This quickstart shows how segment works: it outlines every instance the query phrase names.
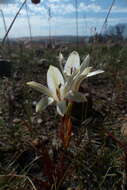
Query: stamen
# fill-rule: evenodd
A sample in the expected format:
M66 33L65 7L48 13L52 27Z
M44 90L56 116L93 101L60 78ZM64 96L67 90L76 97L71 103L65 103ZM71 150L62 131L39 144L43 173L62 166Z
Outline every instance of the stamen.
M73 69L73 72L77 71L76 70L75 66Z
M58 89L56 89L56 94L59 100L61 100L60 94L60 90Z
M71 75L73 72L73 67L71 67Z
M71 67L71 74L73 74L76 70L76 68L75 67Z
M60 89L62 84L60 83L58 87Z

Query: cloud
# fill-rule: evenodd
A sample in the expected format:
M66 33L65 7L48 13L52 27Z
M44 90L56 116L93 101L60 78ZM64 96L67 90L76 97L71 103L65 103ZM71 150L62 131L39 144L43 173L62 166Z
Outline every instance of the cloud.
M99 5L97 5L93 3L87 5L84 3L80 3L79 6L79 11L85 11L89 12L90 11L97 12L101 11L101 6Z
M63 15L70 14L75 12L75 8L74 4L68 3L64 4L66 3L56 4L52 3L52 4L47 5L50 6L51 10L51 12L55 14L56 16L56 14ZM88 11L96 12L100 12L101 10L101 6L97 5L93 3L89 4L88 5L82 2L80 4L79 2L78 11L79 12L85 12L83 11L90 12Z
M0 7L3 12L5 17L8 18L6 17L14 18L14 17L19 9L19 5L21 4L13 3L15 4L8 4L10 5L6 4L1 4L1 7ZM46 17L47 13L47 9L43 6L36 5L36 7L34 4L30 3L28 3L28 13L30 17L34 15L38 15ZM17 17L21 16L19 17L26 17L26 14L27 16L25 5L20 12L20 15Z
M24 0L0 0L0 4L14 4L17 3L20 4L24 2ZM32 3L31 0L27 0L27 3ZM45 0L41 0L41 3ZM52 1L55 1L55 0L52 0ZM57 0L56 1L57 1Z
M112 14L116 14L114 13L118 14L122 14L127 13L127 7L123 7L113 6L111 10L110 16ZM97 7L96 8L98 9L94 10L95 11L93 12L102 13L107 13L109 10L109 8L103 8L99 7L101 8ZM91 10L87 10L87 12L89 11ZM93 8L94 9L94 5Z
M61 2L61 0L47 0L51 3L58 2Z
M75 18L63 18L62 16L60 17L53 17L51 20L51 34L54 35L75 35L76 33L76 31ZM48 36L49 34L49 24L48 19L46 16L45 18L41 16L37 15L34 15L30 17L30 21L32 33L33 36L41 36L45 35ZM96 24L97 28L97 31L100 32L102 25L104 21L104 18L87 17L84 21L84 18L79 18L79 23L78 21L79 27L79 35L89 35L91 34L91 30ZM27 19L26 17L18 17L12 28L12 29L9 34L9 37L17 37L28 36L29 38L29 29ZM108 24L108 26L117 24L121 22L121 18L110 18ZM1 37L5 33L3 24L1 19L0 18L1 32ZM11 24L12 18L8 17L7 19L6 17L7 27ZM125 17L122 21L124 23L126 19ZM85 23L86 21L87 25Z
M57 4L52 3L47 5L50 6L51 10L51 13L52 11L55 15L57 14L61 15L70 14L75 12L75 8L74 4L68 3L64 4L66 3ZM89 4L86 4L82 2L80 4L79 2L78 11L79 12L85 12L83 11L90 12L88 11L96 12L100 12L102 8L101 7L100 5L97 5L93 3Z
M5 17L8 16L6 17L10 16L11 17L16 14L16 13L18 9L17 5L15 4L10 4L8 5L2 4L0 7L3 12Z
M75 20L75 6L68 0L41 0L41 3L35 6L35 5L31 3L31 0L28 0L28 13L30 17L30 20L32 31L33 36L48 35L49 31L49 26L48 17L47 6L50 5L51 9L51 13L53 17L51 19L51 25L52 35L62 35L66 34L71 35L75 35L76 33ZM104 16L97 18L97 14L94 13L107 13L108 9L109 8L102 8L100 4L96 4L93 2L87 4L83 2L80 2L78 7L79 15L79 35L85 35L83 34L90 35L91 27L97 26L97 31L100 31L104 21ZM29 36L29 31L25 6L24 7L21 12L13 26L11 31L8 36L14 37L25 36ZM15 1L13 0L0 0L0 7L3 11L5 16L6 23L8 28L17 12L19 8L19 7L24 0L16 0L17 3L6 3L9 2ZM119 14L119 13L123 13L127 12L127 8L126 7L122 7L114 6L111 12L112 13L109 18L108 21L108 25L114 25L123 22L123 23L127 21L127 18ZM1 36L5 33L4 28L1 17L0 20L0 24L1 28L0 35ZM83 14L84 12L88 12L87 17L83 18ZM5 2L2 5L1 2ZM89 12L91 13L93 14L89 14ZM87 25L87 30L86 28Z
M39 5L34 6L34 4L29 4L28 7L28 11L31 16L34 15L38 15L46 17L47 13L47 9L43 6L39 6Z
M50 4L51 12L52 12L56 14L56 13L60 15L68 14L74 12L75 10L74 6L72 5L74 4L68 4L70 3L66 4Z
M113 6L112 11L110 12L117 13L127 13L127 7L123 7Z
M0 4L11 4L16 2L16 0L0 0Z

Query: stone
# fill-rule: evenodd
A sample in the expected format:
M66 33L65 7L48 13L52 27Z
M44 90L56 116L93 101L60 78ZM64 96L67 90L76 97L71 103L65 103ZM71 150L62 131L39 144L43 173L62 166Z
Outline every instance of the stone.
M42 119L40 117L38 120L37 118L37 123L40 124L42 123Z
M16 117L13 121L13 123L17 124L21 122L21 119L17 118Z
M127 137L127 122L124 122L122 125L121 130L121 134L126 137Z

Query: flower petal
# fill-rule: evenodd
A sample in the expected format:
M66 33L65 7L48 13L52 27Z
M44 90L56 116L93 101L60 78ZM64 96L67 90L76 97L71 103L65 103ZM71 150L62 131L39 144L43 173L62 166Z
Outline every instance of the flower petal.
M76 70L80 68L80 59L79 54L75 51L73 51L69 56L66 63L64 68L64 72L68 75L70 75Z
M64 114L65 114L67 110L66 101L60 101L58 102L57 103L57 111L59 115L64 116Z
M63 90L64 95L68 92L69 92L71 88L75 78L77 76L78 72L78 71L79 70L75 71L72 75L68 76L68 78L64 86L64 92Z
M64 73L63 61L64 63L64 58L61 52L60 52L58 57L60 70L64 79L66 80L67 78L67 76L65 72Z
M88 54L83 61L80 68L80 73L82 73L83 72L85 68L89 66L90 58L89 54Z
M82 73L79 75L82 75L87 76L90 72L92 69L92 67L86 67Z
M66 99L69 101L76 102L82 102L87 101L87 100L86 96L82 93L77 91L70 91L65 98Z
M53 97L54 97L55 100L58 100L57 94L57 90L59 90L62 84L63 86L64 84L64 80L62 75L58 68L50 65L50 66L47 73L47 80L48 86L51 92Z
M25 83L30 86L32 88L38 91L39 92L40 92L48 96L51 96L51 93L49 89L43 85L37 82L32 81L30 82Z
M41 99L36 105L36 112L40 112L46 108L46 107L54 102L54 99L53 98L45 97Z
M81 84L85 78L93 76L97 74L103 73L105 71L99 70L92 72L89 71L93 68L91 67L87 67L82 74L78 75L75 79L71 88L74 90L77 90L78 91Z
M88 77L89 77L105 72L102 70L96 70L98 71L89 72L87 76Z
M80 75L80 73L79 71L75 77L74 76L73 82L71 88L73 91L78 91L80 86L80 85L85 78L87 78L88 73L91 71L92 67L89 67L85 68L85 69Z
M58 58L59 62L61 63L64 59L63 55L60 51Z

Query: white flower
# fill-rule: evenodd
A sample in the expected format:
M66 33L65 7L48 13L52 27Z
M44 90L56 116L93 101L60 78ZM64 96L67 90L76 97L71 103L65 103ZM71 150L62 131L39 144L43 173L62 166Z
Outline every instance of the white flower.
M75 51L73 51L69 56L64 67L64 73L68 76L73 75L71 74L75 72L75 71L80 69L80 59L79 54Z
M86 56L81 65L80 64L80 59L79 54L75 51L73 51L69 56L64 67L63 72L67 81L68 84L67 87L69 86L69 88L73 91L78 91L80 86L82 82L85 78L93 76L104 72L103 70L98 70L91 72L92 68L92 67L89 66L90 58L90 56L88 55Z
M69 82L65 81L61 73L58 68L54 67L55 66L50 66L47 73L47 81L48 87L46 87L43 85L39 83L32 81L31 82L27 82L27 86L28 85L34 89L42 93L47 96L44 97L37 103L36 108L36 112L39 112L43 110L49 105L55 102L56 103L57 111L62 117L66 112L67 110L66 100L69 100L79 102L86 101L86 97L82 94L79 92L75 92L71 90L71 87Z

